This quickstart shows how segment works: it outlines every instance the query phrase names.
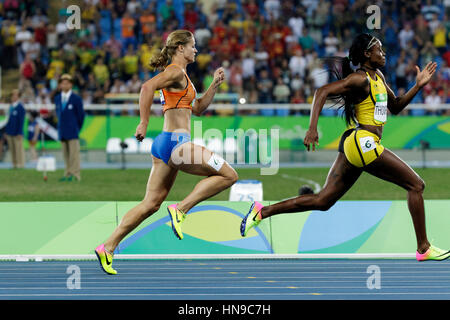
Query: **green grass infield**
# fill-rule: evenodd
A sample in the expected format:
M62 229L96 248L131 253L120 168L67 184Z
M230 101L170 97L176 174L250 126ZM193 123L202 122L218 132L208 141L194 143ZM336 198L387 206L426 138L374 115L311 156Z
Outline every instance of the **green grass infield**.
M125 170L113 169L90 169L82 170L82 181L58 182L63 174L62 169L49 173L47 182L44 181L42 172L24 169L20 170L5 169L0 171L0 201L5 202L26 201L139 201L144 197L148 178L150 170L142 169L129 169ZM324 185L329 168L281 168L276 175L260 175L260 169L238 169L239 180L252 179L263 181L263 200L280 200L296 196L300 187L306 183L313 187ZM357 182L344 196L341 200L406 200L407 193L401 187L374 177L364 172ZM450 192L448 186L450 179L450 168L428 168L415 170L427 184L424 193L424 199L450 199ZM193 189L196 183L203 178L179 172L174 185L166 200L171 201L179 201L189 194ZM210 200L229 200L229 189L209 199Z

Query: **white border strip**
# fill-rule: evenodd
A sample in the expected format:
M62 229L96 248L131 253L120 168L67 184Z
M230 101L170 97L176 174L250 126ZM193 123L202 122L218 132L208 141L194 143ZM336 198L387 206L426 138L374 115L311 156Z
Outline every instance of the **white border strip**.
M281 259L410 259L415 258L415 254L409 253L369 253L335 254L331 253L329 254L116 254L113 258L120 260L175 260L182 259L186 260L195 259ZM37 261L48 260L96 260L95 254L75 255L34 255L0 255L0 260L30 261L31 260Z

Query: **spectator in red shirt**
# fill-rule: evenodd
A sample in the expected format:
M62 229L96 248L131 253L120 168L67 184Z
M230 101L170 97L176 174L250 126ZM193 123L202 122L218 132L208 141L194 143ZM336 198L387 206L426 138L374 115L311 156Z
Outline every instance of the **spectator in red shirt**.
M194 7L194 3L188 3L187 2L186 7L184 14L184 18L185 26L186 29L192 31L190 32L194 32L199 19L199 16L197 12Z
M36 69L33 61L31 60L30 55L31 54L26 54L24 60L20 66L20 75L27 80L31 80L33 78Z
M34 35L35 39L41 46L45 46L47 43L47 28L46 30L45 22L40 22L39 26L34 29Z
M446 62L449 67L450 65L450 49L448 50L444 53L442 57L443 57L443 58Z
M227 34L227 30L226 26L222 20L218 20L216 24L213 29L213 33L219 37L219 38L223 40L226 36Z
M258 5L257 5L255 0L246 0L244 4L243 5L244 10L250 15L252 19L254 19L258 16L259 12L259 10Z
M306 101L304 95L304 93L302 89L298 89L296 90L295 90L291 98L290 102L294 104L298 104L305 103Z
M218 34L214 33L212 37L210 38L209 43L209 47L212 52L217 52L219 49L222 43L222 39L220 38Z

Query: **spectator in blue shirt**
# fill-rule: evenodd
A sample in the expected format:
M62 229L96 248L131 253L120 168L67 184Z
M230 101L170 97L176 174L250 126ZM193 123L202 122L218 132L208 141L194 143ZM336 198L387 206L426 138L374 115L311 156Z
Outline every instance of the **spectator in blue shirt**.
M5 130L5 135L8 146L11 152L13 168L24 168L25 162L25 153L23 143L23 129L25 117L26 112L24 107L20 101L20 93L18 89L14 89L11 94L11 105L9 109L9 115Z

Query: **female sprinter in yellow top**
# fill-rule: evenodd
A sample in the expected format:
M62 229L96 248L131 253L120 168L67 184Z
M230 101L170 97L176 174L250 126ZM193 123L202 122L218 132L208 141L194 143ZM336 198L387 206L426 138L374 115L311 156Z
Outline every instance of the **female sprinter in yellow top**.
M119 225L105 243L98 246L95 251L103 270L110 275L118 273L112 267L113 252L122 239L139 225L143 221L158 210L168 194L179 170L195 175L206 176L195 187L193 191L181 202L168 206L168 212L171 219L173 231L179 239L183 238L181 226L187 212L198 203L213 196L234 184L237 180L238 176L234 169L220 156L201 146L191 143L190 138L191 114L201 115L213 100L217 88L224 80L224 71L221 67L215 71L213 82L201 98L196 98L196 91L186 72L187 65L194 62L197 51L195 47L195 39L192 33L186 30L178 30L169 34L162 52L151 60L150 66L163 71L143 84L139 97L140 120L135 133L137 140L142 141L146 135L149 120L150 110L156 90L160 90L161 103L163 107L164 119L163 132L154 139L151 152L153 165L149 177L145 197L138 205L127 212Z
M248 214L241 223L241 235L245 236L250 228L256 225L263 219L276 214L319 210L326 211L346 193L364 171L382 179L396 184L406 189L408 206L413 221L417 242L416 257L418 261L429 260L442 260L450 257L450 251L442 250L430 244L427 238L425 223L424 201L422 196L425 185L422 179L415 173L413 169L380 143L383 127L387 120L387 109L393 114L398 114L404 109L423 86L429 82L437 67L436 63L429 62L422 71L417 67L416 84L403 96L397 97L387 84L383 75L379 69L384 66L386 61L381 42L376 38L368 34L360 34L355 38L349 51L349 58L333 58L336 66L331 70L339 80L319 88L315 93L310 120L310 126L304 139L304 144L308 151L318 143L317 126L319 115L327 99L343 99L345 116L347 124L354 127L344 132L340 141L338 156L330 170L323 188L319 193L303 195L268 206L263 206L257 202L253 203ZM359 67L354 73L351 67L350 62Z

